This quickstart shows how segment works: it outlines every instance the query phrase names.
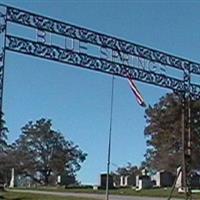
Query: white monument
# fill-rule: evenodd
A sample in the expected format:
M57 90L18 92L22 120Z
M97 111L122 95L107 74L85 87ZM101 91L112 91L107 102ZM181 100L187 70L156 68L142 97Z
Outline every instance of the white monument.
M182 171L180 172L181 169L181 167L179 167L177 168L177 176L179 177L177 178L176 185L175 186L176 188L182 188ZM179 174L179 176L178 175ZM180 172L180 173L179 173Z
M57 184L61 184L61 176L59 174L57 177Z
M120 176L120 185L121 187L125 187L128 186L128 176Z
M14 168L12 168L11 173L11 178L9 187L12 188L14 188L15 184L14 185L15 179L14 175L15 177L14 172Z
M156 172L156 174L152 175L151 178L152 181L155 181L155 186L157 187L161 187L161 179L160 172Z
M164 170L160 170L162 171L155 172L157 173L151 176L151 180L154 181L154 186L157 187L171 187L173 185L174 181L174 177L172 173Z

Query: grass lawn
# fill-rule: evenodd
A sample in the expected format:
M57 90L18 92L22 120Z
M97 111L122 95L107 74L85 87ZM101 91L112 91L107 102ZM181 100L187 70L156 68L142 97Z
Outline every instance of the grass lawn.
M140 191L135 191L135 189L127 188L122 188L120 189L116 189L110 190L110 194L122 195L139 196L157 197L168 197L170 193L171 189L172 188L149 189L144 189ZM105 194L105 190L101 190L95 191L91 189L65 189L65 192L86 192L91 193L89 192L96 193L101 193ZM174 190L173 197L179 198L183 198L185 197L184 194L181 194L175 191ZM193 199L197 199L200 200L200 193L198 194L193 194Z
M128 188L123 188L119 189L116 189L110 190L110 194L123 195L140 196L159 197L168 197L171 189L170 188L164 189L163 188L159 189L144 189L140 191L135 191L134 189ZM92 193L105 194L105 190L101 190L85 189L67 189L60 187L39 187L37 188L29 188L32 190L41 190L46 191L63 192L67 192L84 193ZM173 197L184 198L184 195L177 192L174 192ZM193 199L197 199L200 200L200 193L198 194L193 194Z
M0 200L95 200L93 199L83 198L67 197L61 197L50 195L52 196L48 195L33 194L23 193L7 192L1 192L0 195Z

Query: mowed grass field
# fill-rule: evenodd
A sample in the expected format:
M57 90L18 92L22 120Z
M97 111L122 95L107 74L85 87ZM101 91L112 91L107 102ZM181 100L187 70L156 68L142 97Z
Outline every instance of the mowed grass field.
M93 200L95 199L83 198L67 197L62 197L51 195L32 194L28 193L24 193L10 192L1 192L0 195L0 200Z
M117 195L123 195L138 196L157 197L168 197L170 193L171 189L170 188L150 189L145 189L138 192L133 189L129 188L122 188L120 189L116 189L110 190L110 194ZM50 191L57 192L63 192L82 193L90 193L105 194L105 190L98 190L88 189L82 188L84 189L79 188L75 189L67 189L60 187L41 187L37 188L30 188L30 190ZM175 191L173 194L173 197L182 198L184 198L184 194L179 194L179 193ZM200 193L198 194L193 194L193 199L197 199L200 200ZM19 188L22 189L24 188ZM29 190L28 188L27 190ZM73 198L72 200L74 200Z

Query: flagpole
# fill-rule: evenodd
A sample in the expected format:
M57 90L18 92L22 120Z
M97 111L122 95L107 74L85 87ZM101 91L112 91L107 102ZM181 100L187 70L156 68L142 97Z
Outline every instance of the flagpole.
M112 80L112 84L111 88L112 86L111 93L111 100L110 115L110 124L109 131L108 146L108 150L107 165L107 169L106 184L106 200L109 200L109 181L110 165L111 149L111 141L112 137L111 139L112 133L112 126L113 110L113 105L114 89L114 76L113 74Z

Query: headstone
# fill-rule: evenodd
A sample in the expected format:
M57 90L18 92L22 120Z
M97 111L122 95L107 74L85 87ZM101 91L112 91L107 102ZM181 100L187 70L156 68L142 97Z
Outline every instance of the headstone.
M177 175L178 177L176 183L175 187L178 188L182 188L182 170L180 173L179 172L181 170L181 167L178 167L177 170ZM178 172L179 174L179 176L178 176Z
M61 184L61 175L58 175L57 178L57 184Z
M199 189L200 187L200 172L197 170L193 170L191 173L191 187L194 189ZM177 190L180 192L185 192L185 191L182 184L182 171L181 171L178 177L176 183L175 187L179 189ZM179 170L181 170L181 167L177 168L177 176L179 172Z
M106 189L107 174L101 174L100 177L100 186L102 189ZM114 188L113 180L113 176L111 175L109 175L109 181L108 185L110 189Z
M124 185L125 187L128 186L128 180L129 176L125 176L124 179Z
M154 182L154 186L157 187L161 187L160 180L160 172L157 172L157 173L151 176L151 180Z
M120 187L123 187L124 183L124 176L120 176Z
M138 189L139 185L139 177L141 176L137 175L136 178L136 186Z
M142 176L146 176L148 172L147 169L143 168L145 169L142 169L141 173L142 171Z
M160 174L160 187L171 187L173 185L175 178L175 177L171 172L165 171L161 171Z
M128 185L128 180L129 176L120 176L120 187L127 187Z
M129 175L127 180L127 184L128 186L132 186L133 187L134 186L135 188L136 184L136 175L134 174L130 175Z
M151 177L151 180L155 182L155 186L158 187L171 187L173 185L175 178L171 172L168 172L164 170L157 172L156 174Z
M139 185L138 190L144 189L144 180L140 179L139 180Z
M14 186L15 179L14 175L15 177L14 172L14 168L12 168L11 173L11 178L9 187L12 188L14 188L15 184Z
M200 187L200 172L199 171L195 171L195 169L192 174L191 172L191 184L193 189L199 189Z
M153 184L152 186L152 182L150 176L144 175L140 175L142 176L136 176L136 186L137 190L145 189L149 189L152 188Z
M120 176L120 187L137 186L136 185L136 177L133 173L133 175L126 175Z
M93 188L93 190L98 190L98 186L96 185L94 185Z

